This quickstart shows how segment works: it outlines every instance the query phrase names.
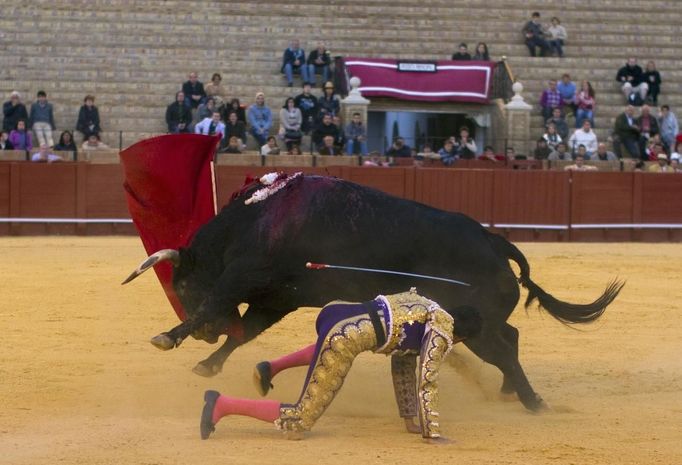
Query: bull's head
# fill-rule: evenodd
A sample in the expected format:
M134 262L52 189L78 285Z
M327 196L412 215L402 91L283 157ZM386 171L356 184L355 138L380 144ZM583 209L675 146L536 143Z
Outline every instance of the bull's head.
M127 284L141 274L155 265L164 261L171 261L175 268L180 265L180 255L178 251L173 249L163 249L151 255L140 264L136 270L134 270L122 284Z
M188 317L196 314L201 304L208 294L210 288L205 285L213 283L209 276L203 275L194 268L194 260L192 254L186 249L177 250L171 249L165 249L152 254L135 269L122 284L126 284L157 264L169 260L173 265L173 288ZM203 340L210 343L216 343L227 323L224 318L215 317L209 321L203 323L192 330L191 335L196 339ZM152 339L152 344L159 348L167 350L180 344L179 342L168 338L165 332Z

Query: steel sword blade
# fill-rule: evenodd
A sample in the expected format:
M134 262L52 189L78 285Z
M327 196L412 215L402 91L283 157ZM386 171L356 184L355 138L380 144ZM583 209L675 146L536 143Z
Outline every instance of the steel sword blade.
M466 286L472 286L468 283L452 279L426 275L403 272L368 268L357 267L336 265L314 263L308 262L306 264L306 268L311 269L337 269L355 271L368 272L406 276L424 279L436 280Z

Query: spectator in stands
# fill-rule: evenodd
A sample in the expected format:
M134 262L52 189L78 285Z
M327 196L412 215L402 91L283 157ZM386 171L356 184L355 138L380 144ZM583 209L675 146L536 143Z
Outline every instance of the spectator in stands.
M640 131L635 114L634 106L630 105L626 107L625 111L618 116L615 121L614 132L614 149L619 158L622 158L623 154L620 146L624 146L632 158L640 158L639 142L640 136Z
M100 140L99 136L95 134L91 134L86 141L82 144L82 149L87 151L100 150L107 150L110 148Z
M32 154L31 159L32 162L46 162L50 163L63 161L62 157L55 154L51 151L49 146L45 143L41 143L38 152Z
M318 119L322 118L324 114L330 114L333 116L338 114L340 110L340 101L334 90L334 86L331 81L327 81L324 86L323 91L323 95L317 99L318 107Z
M560 81L556 84L556 89L561 96L562 102L562 107L567 108L575 114L576 108L576 100L577 88L575 83L571 79L570 74L564 73Z
M74 160L77 159L77 147L73 138L73 134L68 130L62 132L59 139L58 143L54 147L55 151L62 151L73 152L73 156Z
M218 111L214 111L211 117L206 117L199 123L195 127L194 132L198 134L213 136L212 135L220 134L223 140L225 136L225 125L226 124L222 123L220 114Z
M30 114L30 118L32 128L40 145L46 144L50 147L54 146L52 132L56 127L54 122L53 109L52 104L47 101L47 94L41 90L37 92L37 101L31 105Z
M294 100L296 107L301 110L303 120L301 129L304 134L309 134L317 120L318 104L317 98L311 94L311 83L304 83L302 93L297 95Z
M168 132L172 134L183 133L189 132L189 127L191 123L192 119L191 111L185 103L185 96L184 92L180 91L176 93L175 101L167 107L165 118L167 124Z
M205 86L205 92L208 98L215 97L219 98L221 102L227 98L227 91L221 83L223 79L219 73L214 73L211 78L211 82Z
M660 142L653 142L647 150L647 157L648 161L656 161L661 153L667 157L663 144Z
M337 135L335 139L335 144L338 149L342 151L346 144L345 132L343 129L343 125L341 119L339 115L335 115L332 119L333 124L338 128Z
M561 161L572 160L572 156L567 150L567 143L562 142L557 145L557 149L548 156L548 160L553 161Z
M648 91L647 96L650 101L656 106L658 102L658 96L660 92L660 86L662 82L660 74L657 69L654 61L649 61L646 66L645 71L643 75L643 79L646 83L648 87Z
M556 150L557 145L563 141L562 137L557 133L555 123L551 123L547 125L547 132L543 136L543 138L546 142L548 148L552 151Z
M645 81L644 75L640 66L638 66L636 58L631 57L623 67L618 71L616 79L622 85L621 89L628 103L635 104L640 104L636 106L641 106L646 98L648 91L648 85ZM630 96L635 92L641 99L632 102Z
M251 128L251 133L261 146L266 145L268 135L273 122L271 109L265 105L265 98L263 92L257 92L255 99L255 103L250 106L247 113L247 117Z
M242 147L242 143L240 139L235 136L231 136L229 140L228 144L222 152L225 153L238 154L242 153L241 151Z
M198 106L206 101L207 95L204 88L203 83L198 80L198 74L195 72L190 72L188 81L183 83L182 90L185 96L185 105L191 108L198 108Z
M241 146L245 148L247 139L246 132L246 127L243 122L238 120L237 113L233 112L229 114L227 122L225 124L225 135L223 140L227 140L230 141L233 137L237 137L241 142Z
M308 68L306 65L306 58L304 50L300 46L299 39L294 39L288 48L284 51L281 69L281 73L285 74L289 88L293 86L293 73L300 73L302 78L303 82L310 82L308 74Z
M308 57L306 65L308 68L308 83L314 87L316 83L316 74L322 75L322 82L327 82L329 78L330 58L329 53L326 49L324 43L319 42L315 50L311 51Z
M657 155L657 164L653 164L648 167L647 171L657 173L671 173L675 170L669 165L667 156L664 152Z
M325 135L323 139L322 145L319 149L319 155L341 155L342 153L335 144L335 140L333 136L329 135Z
M346 150L348 155L353 155L358 148L360 153L363 156L367 156L368 152L366 128L362 121L361 114L358 112L354 112L351 121L345 128L345 136L347 140Z
M329 135L336 141L338 137L339 129L333 122L332 115L326 112L322 118L322 120L317 126L312 135L312 140L317 150L318 150L322 147L324 138Z
M584 145L587 151L586 158L588 158L597 151L598 142L597 137L593 130L591 128L591 124L589 120L585 119L580 129L577 129L569 139L568 143L574 153L579 145Z
M496 155L492 146L489 145L484 147L483 154L477 159L482 160L496 162L501 161L505 161L506 158L505 155Z
M543 160L547 159L549 155L553 150L548 147L547 142L544 137L536 140L536 147L533 153L533 158L537 160Z
M387 156L394 157L408 157L412 156L412 151L410 147L406 145L404 139L400 137L397 137L392 145L386 153Z
M468 127L462 126L459 130L460 134L459 138L456 143L459 148L459 157L463 159L475 159L476 157L477 146L474 140L470 138Z
M597 151L591 158L591 160L598 161L617 161L618 157L614 153L607 150L606 144L602 142L598 144Z
M537 56L537 50L539 47L541 56L545 56L549 50L549 45L546 40L544 31L540 22L540 12L533 12L530 20L527 22L522 31L525 39L525 43L529 50L530 56L534 57Z
M294 144L288 152L289 155L302 155L301 148L300 150L300 145Z
M8 132L15 129L19 120L28 120L28 114L25 106L21 101L21 95L17 90L10 93L10 99L3 104L3 125L2 127L3 131Z
M581 84L581 88L576 97L577 112L576 115L576 128L582 127L582 122L586 119L590 121L592 127L594 127L594 110L596 103L594 90L590 82L584 79Z
M596 171L599 169L595 166L591 165L585 165L585 158L582 154L577 154L575 159L575 163L564 167L564 170L569 171Z
M84 103L80 108L76 126L76 128L83 136L84 140L88 139L90 135L94 134L98 136L101 134L100 119L98 109L94 104L96 98L92 95L86 95L84 99Z
M196 117L196 121L202 121L206 118L211 118L213 114L216 110L215 99L212 97L208 97L204 103L200 104L197 110Z
M561 139L565 141L568 137L569 128L567 123L562 115L561 109L555 108L552 112L552 117L546 120L546 127L548 128L550 124L554 125L557 133L558 133Z
M662 105L660 109L659 120L658 120L661 138L663 142L666 146L667 150L672 150L675 144L675 138L679 131L678 121L674 113L670 111L670 107L667 105Z
M9 134L5 132L1 131L0 132L0 150L14 150L14 148L12 144L9 140Z
M230 102L230 104L224 107L223 116L222 114L224 120L227 121L229 120L229 115L234 112L237 116L237 120L241 122L246 125L247 121L246 116L246 112L244 108L240 103L240 100L237 98L233 98Z
M277 144L276 136L268 136L266 140L266 144L263 145L260 150L261 155L280 155L280 149Z
M524 155L520 154L516 154L515 149L512 147L507 147L505 152L505 156L508 161L522 160L526 160L528 158Z
M15 150L32 150L33 146L31 134L30 132L26 130L26 121L22 119L16 123L16 128L12 130L9 136L9 140Z
M561 110L563 106L563 100L561 95L557 88L557 84L556 80L550 80L546 89L541 93L540 103L542 111L543 119L547 120L552 117L555 109Z
M453 54L451 58L452 60L463 61L471 60L472 58L468 51L468 47L466 43L463 42L459 44L457 52Z
M445 140L443 147L438 152L441 161L445 166L450 166L456 162L460 157L459 150L455 146L451 138Z
M300 109L295 106L295 102L293 96L286 99L285 104L280 111L279 118L280 124L284 130L284 140L288 151L291 151L293 145L300 145L302 137L301 127L303 118Z
M682 166L680 163L680 157L673 159L671 157L670 162L670 166L673 172L676 173L682 173Z
M564 55L563 48L567 39L567 33L565 29L561 24L559 18L553 17L551 20L551 25L548 29L549 39L548 44L550 51L556 51L558 57L563 58Z
M660 132L657 119L651 114L649 105L642 105L640 116L637 120L637 125L640 130L639 146L640 154L644 154L650 139Z
M472 60L481 61L490 61L490 57L488 48L487 44L483 42L479 42L476 47L476 52L472 58Z

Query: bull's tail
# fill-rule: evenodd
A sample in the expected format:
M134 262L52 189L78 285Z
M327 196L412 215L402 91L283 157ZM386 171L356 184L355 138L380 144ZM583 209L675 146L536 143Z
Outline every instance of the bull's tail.
M605 312L606 308L618 295L625 283L617 280L612 281L606 288L602 295L590 304L574 304L562 301L547 293L530 278L530 267L524 255L515 245L498 235L493 235L498 250L518 264L520 271L519 283L528 290L528 295L524 307L528 307L537 299L541 307L557 320L565 324L586 323L595 321Z

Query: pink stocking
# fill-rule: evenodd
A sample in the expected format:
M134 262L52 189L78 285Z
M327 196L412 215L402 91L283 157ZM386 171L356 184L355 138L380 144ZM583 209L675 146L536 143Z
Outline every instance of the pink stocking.
M315 344L312 344L296 352L286 355L274 360L270 361L271 369L271 375L274 379L275 375L284 370L289 368L303 366L307 366L311 363L315 350Z
M264 400L242 399L221 395L216 402L212 418L214 425L223 417L229 415L238 415L247 416L267 422L272 422L278 418L280 414L280 402L273 400Z

